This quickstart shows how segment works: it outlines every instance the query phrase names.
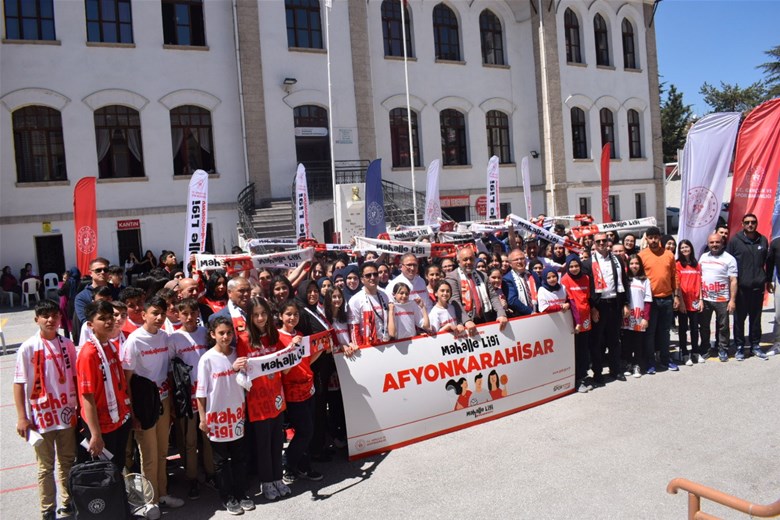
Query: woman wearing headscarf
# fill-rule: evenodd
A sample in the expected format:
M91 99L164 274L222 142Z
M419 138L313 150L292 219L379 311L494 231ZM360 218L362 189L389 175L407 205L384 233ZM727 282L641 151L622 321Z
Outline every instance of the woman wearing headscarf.
M565 273L560 283L565 289L572 306L572 312L575 323L575 380L578 384L578 391L583 393L593 389L584 382L587 375L589 363L589 333L592 326L590 316L590 277L582 270L582 262L577 255L572 254L567 257L565 268Z

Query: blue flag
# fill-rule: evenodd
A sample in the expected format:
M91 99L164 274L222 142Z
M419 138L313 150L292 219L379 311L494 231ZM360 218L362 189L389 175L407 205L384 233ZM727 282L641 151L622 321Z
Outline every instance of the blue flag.
M369 164L366 176L365 201L365 236L369 238L375 238L381 233L386 233L386 228L381 173L381 159L376 159Z

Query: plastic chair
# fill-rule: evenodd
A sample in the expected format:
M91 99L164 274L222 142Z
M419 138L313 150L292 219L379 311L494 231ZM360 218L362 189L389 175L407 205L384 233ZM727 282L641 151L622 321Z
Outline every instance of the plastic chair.
M49 293L54 290L56 298L59 284L59 276L55 273L46 273L43 278L44 288L44 296L49 299Z
M5 321L6 321L4 318L0 317L0 343L2 346L2 351L3 355L6 355L6 348L7 348L3 330L3 326Z
M14 307L14 299L17 295L13 292L9 291L5 291L2 289L0 289L0 302L4 301L3 300L3 299L7 299L10 307Z
M35 297L36 301L40 301L40 297L38 293L39 287L41 283L40 280L33 278L28 278L22 282L22 302L26 307L30 308L30 298Z

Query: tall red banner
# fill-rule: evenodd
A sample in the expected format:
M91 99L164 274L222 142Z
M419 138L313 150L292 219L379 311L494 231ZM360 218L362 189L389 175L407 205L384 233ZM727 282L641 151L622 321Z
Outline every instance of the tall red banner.
M609 170L610 166L610 161L611 147L609 141L603 146L601 158L601 184L602 206L602 222L607 223L612 222L611 216L609 210L609 194L610 174Z
M86 177L77 182L74 191L74 212L76 257L77 265L82 274L86 274L89 270L89 261L97 255L98 242L96 204L96 177Z
M771 237L772 229L773 208L780 178L780 98L776 98L760 105L748 114L741 127L737 140L729 218L729 228L732 235L741 229L741 219L747 213L754 213L758 219L758 232L767 237Z

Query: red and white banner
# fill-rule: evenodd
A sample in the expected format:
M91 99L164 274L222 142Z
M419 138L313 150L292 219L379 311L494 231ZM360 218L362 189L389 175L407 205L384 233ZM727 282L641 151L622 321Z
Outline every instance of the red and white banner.
M224 269L230 275L243 271L249 271L253 269L274 268L280 269L297 267L302 263L313 260L315 251L313 247L302 249L261 255L239 254L233 255L209 255L201 254L195 255L196 263L196 270L201 271Z
M529 160L528 156L524 156L521 161L521 171L522 183L527 214L526 217L529 221L533 217L532 206L532 194L530 184L530 179Z
M429 225L421 226L400 226L397 230L388 231L387 234L392 240L414 240L425 237L429 237L433 235L439 227L438 223L433 226Z
M540 238L554 244L556 243L562 245L566 248L579 254L584 249L582 245L566 237L557 235L514 214L511 214L506 217L517 228L522 229L530 233L535 234L537 238Z
M478 336L457 338L448 332L433 337L421 336L395 343L362 348L352 358L339 354L334 355L346 412L349 458L355 459L383 452L505 416L558 398L574 391L574 339L571 312L512 318L503 332L496 323L478 326Z
M189 259L192 254L202 253L205 249L207 226L208 182L208 173L201 169L197 169L193 174L188 187L187 212L187 217L185 229L185 250L184 260ZM189 261L184 261L184 268L188 275L189 267Z
M610 164L611 146L609 142L604 144L602 149L601 162L601 184L602 206L602 221L606 223L612 221L609 209L609 196L610 174Z
M572 227L570 231L575 239L603 232L612 231L621 231L639 229L643 230L648 227L657 225L657 220L653 217L647 217L643 218L607 223L600 223L584 226Z
M489 160L487 168L487 210L486 219L496 219L500 218L499 182L499 158L494 155Z
M85 177L78 181L74 189L74 214L76 261L78 269L85 275L89 272L89 262L98 255L98 235L96 201L96 177Z
M297 168L295 185L296 187L296 238L311 238L311 229L309 219L309 204L307 182L305 168L303 164L299 164Z
M758 219L758 232L767 237L772 237L772 227L773 209L780 179L780 98L775 98L760 105L748 114L741 126L737 140L731 200L729 211L729 229L732 234L741 229L741 218L748 213L754 213Z
M248 358L246 369L241 371L237 376L237 382L248 391L251 387L251 381L257 378L294 367L300 363L302 359L322 351L330 351L333 346L333 335L331 330L328 330L303 337L299 345L291 344L283 349L267 355Z
M441 204L439 196L439 185L440 163L440 159L435 159L428 165L427 176L426 203L424 219L424 224L429 226L436 225L441 217Z
M696 253L706 246L708 235L715 230L720 212L727 178L740 120L740 113L735 112L709 114L695 123L689 131L682 155L680 167L682 183L681 192L679 227L678 235L680 240L685 239L690 240Z
M353 251L358 251L362 253L372 251L380 254L385 253L392 255L403 255L409 253L413 254L418 257L427 257L436 258L453 257L458 252L453 244L402 241L375 239L364 237L354 237Z

